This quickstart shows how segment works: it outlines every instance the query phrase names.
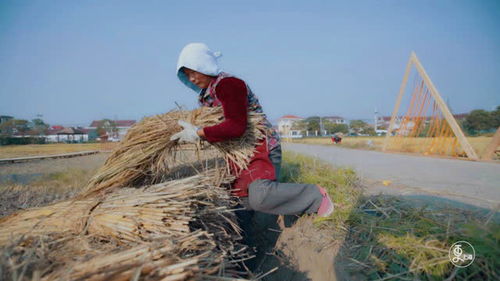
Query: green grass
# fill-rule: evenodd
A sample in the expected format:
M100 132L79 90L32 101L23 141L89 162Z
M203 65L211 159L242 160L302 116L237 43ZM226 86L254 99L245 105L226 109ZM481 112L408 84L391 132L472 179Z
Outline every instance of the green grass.
M497 221L491 219L494 213L487 214L454 208L416 204L398 197L388 196L363 196L355 173L349 169L336 169L316 159L291 153L285 153L283 170L281 180L291 182L302 182L319 184L327 188L335 204L335 210L331 217L315 221L318 227L328 227L336 239L343 239L342 259L338 261L345 265L345 270L355 276L362 276L359 280L443 280L451 276L453 280L500 280L500 249L499 245L500 233L500 226ZM452 265L448 257L448 250L453 243L460 240L465 240L471 243L476 251L476 260L468 268L458 268Z
M361 195L361 190L359 187L359 180L353 170L349 168L338 169L334 169L329 165L319 160L302 155L285 152L283 155L283 160L284 164L280 174L280 182L296 182L303 183L318 184L327 189L334 201L336 210L329 218L318 219L317 223L328 221L333 222L337 224L345 221L355 206L357 198Z

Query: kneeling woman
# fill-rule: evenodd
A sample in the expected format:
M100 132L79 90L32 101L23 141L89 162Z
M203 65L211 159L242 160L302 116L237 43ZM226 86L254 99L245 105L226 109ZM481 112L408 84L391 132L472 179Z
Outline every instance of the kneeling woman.
M262 112L262 108L257 98L244 81L220 70L216 54L209 50L205 44L199 43L191 43L184 47L179 56L177 67L177 75L184 84L198 93L198 100L200 105L209 107L222 106L224 117L224 121L216 125L203 128L197 128L191 124L184 122L180 122L184 130L172 136L172 140L195 142L202 138L211 143L224 141L241 137L247 128L247 116L249 111ZM323 187L311 184L279 183L277 177L281 160L281 147L275 131L270 138L265 139L257 145L255 154L251 160L246 170L239 172L237 178L232 186L233 194L240 197L246 209L277 215L290 215L308 213L316 213L320 216L329 216L333 211L333 204L329 196ZM271 130L271 124L266 120L267 124Z

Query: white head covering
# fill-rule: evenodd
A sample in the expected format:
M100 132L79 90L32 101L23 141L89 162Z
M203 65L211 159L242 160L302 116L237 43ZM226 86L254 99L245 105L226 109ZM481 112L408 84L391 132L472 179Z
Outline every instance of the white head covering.
M182 50L179 56L177 66L177 75L180 80L188 87L192 89L197 92L200 92L201 89L190 81L183 71L180 70L185 67L210 76L216 76L221 73L221 69L219 67L217 62L217 58L221 56L221 52L213 52L203 43L190 43L185 46Z

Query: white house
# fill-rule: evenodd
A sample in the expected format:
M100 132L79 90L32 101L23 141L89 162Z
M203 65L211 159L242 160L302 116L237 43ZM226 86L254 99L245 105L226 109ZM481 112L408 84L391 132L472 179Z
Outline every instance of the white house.
M54 143L58 142L58 137L57 132L58 132L64 129L64 127L60 126L53 126L46 130L45 134L46 142L50 143ZM62 140L59 138L60 141L64 141L67 139Z
M286 115L279 118L278 123L278 131L281 137L290 138L301 138L302 134L301 130L292 129L294 123L305 119L303 118L292 115Z
M115 124L117 131L118 132L108 132L108 140L111 141L119 141L123 139L127 132L136 122L135 120L112 120ZM104 121L100 120L94 120L87 129L94 130L95 130L100 126L107 127L111 124L100 124Z
M377 119L377 129L388 129L390 124L391 116L378 116ZM396 116L396 117L393 130L398 130L400 126L401 122L403 118L402 116Z
M50 143L61 142L86 142L89 141L88 130L83 128L77 127L78 128L72 127L53 126L47 130L45 134L46 141Z
M347 124L346 120L342 117L338 116L328 116L321 119L326 120L327 120L335 124Z

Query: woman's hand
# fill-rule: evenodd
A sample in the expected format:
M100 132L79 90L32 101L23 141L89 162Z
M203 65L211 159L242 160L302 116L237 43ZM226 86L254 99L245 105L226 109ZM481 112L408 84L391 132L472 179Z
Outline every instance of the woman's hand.
M205 134L203 128L197 130L197 134L200 138L204 139L205 138Z
M199 141L200 140L200 136L204 136L203 129L200 129L192 124L182 120L178 120L178 124L183 127L182 131L171 136L170 140L173 141L177 140L178 141L182 141L186 142L195 143Z

